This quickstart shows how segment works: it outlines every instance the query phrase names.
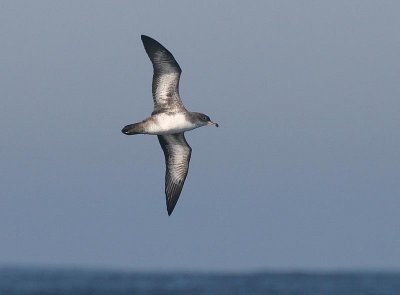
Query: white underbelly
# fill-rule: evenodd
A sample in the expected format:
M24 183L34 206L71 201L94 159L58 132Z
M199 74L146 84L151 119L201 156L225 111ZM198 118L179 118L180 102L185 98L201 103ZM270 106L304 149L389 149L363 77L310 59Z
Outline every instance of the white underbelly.
M166 114L158 114L153 117L153 121L149 129L149 134L159 135L168 134L173 134L187 131L196 128L196 125L193 124L186 120L185 115L181 114L176 114L172 115Z

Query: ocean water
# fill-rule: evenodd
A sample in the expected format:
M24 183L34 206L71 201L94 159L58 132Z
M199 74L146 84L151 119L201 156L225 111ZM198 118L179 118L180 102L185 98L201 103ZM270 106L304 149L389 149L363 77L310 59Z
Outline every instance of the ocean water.
M129 294L259 294L300 295L316 294L327 295L355 295L359 294L378 295L400 295L400 273L350 272L322 273L283 273L265 272L238 274L220 273L150 273L107 271L44 269L0 268L0 295L11 295L16 294L20 295L75 294L95 295L100 294L122 295Z

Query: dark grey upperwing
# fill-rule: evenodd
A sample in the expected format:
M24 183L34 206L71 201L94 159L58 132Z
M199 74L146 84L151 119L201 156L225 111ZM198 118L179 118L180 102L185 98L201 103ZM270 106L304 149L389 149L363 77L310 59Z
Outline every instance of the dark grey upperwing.
M183 109L184 108L179 95L179 82L181 71L180 67L171 53L157 41L147 36L143 35L141 37L145 49L153 65L154 72L153 75L152 91L154 104L154 109L153 114L161 112L165 112Z
M188 144L184 136L184 133L176 133L178 134L164 135L158 135L159 141L164 153L166 166L165 183L165 188L166 200L168 215L171 215L177 202L181 192L188 172L192 148Z

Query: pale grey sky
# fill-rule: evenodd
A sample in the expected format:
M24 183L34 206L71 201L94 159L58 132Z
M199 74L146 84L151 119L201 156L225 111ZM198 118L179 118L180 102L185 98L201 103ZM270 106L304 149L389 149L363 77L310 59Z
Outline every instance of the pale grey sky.
M400 145L399 128L400 106L400 26L399 1L156 1L0 1L0 123L1 129L0 264L87 266L155 270L350 269L400 269ZM180 199L171 218L167 215L164 196L164 158L157 139L151 136L125 137L119 130L126 124L141 120L152 112L151 86L152 68L140 39L141 34L149 35L162 43L172 52L182 68L181 95L188 109L206 113L220 123L220 128L202 128L188 133L187 138L193 149L190 171Z

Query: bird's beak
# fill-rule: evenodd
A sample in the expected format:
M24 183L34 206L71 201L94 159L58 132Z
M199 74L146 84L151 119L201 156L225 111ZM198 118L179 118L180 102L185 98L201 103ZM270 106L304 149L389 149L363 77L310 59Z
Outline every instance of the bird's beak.
M214 126L219 127L219 124L210 120L209 122L208 120L208 125L216 125Z

